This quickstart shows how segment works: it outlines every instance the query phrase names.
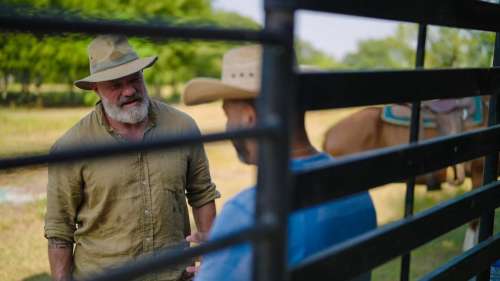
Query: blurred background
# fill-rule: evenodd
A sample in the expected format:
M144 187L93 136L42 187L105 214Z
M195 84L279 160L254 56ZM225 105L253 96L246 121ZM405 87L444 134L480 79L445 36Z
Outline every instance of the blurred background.
M95 93L79 90L72 85L73 81L89 75L86 47L92 38L81 35L46 36L0 31L0 157L9 157L36 153L46 153L55 140L92 109L98 98ZM308 12L298 12L296 31L296 53L300 64L336 71L353 70L414 68L417 30L417 25ZM45 166L0 171L0 280L15 280L32 281L50 280L43 227L47 170ZM222 27L260 29L263 23L262 1L249 0L173 0L163 1L129 0L104 1L90 0L1 0L2 4L7 4L35 13L48 10L82 17L139 21L152 21ZM131 43L141 56L158 55L159 59L154 67L144 72L151 97L168 103L190 114L197 122L204 133L224 130L225 119L219 103L188 107L182 105L181 95L185 82L197 76L219 77L223 52L239 44L222 42L182 41L152 41L130 37ZM487 67L491 65L494 37L493 33L434 27L430 27L428 33L427 52L425 64L426 68L459 67ZM255 169L239 163L229 141L206 145L213 178L223 196L217 203L219 210L228 198L255 182ZM464 231L461 227L415 251L412 258L411 279L417 279L461 251ZM379 226L402 218L405 184L391 184L371 190L376 206ZM316 111L307 113L307 129L316 147L321 149L325 133L330 126L361 108ZM429 192L422 186L417 186L416 210L420 211L470 190L470 179L461 186L453 187L444 184L442 190ZM374 271L373 280L397 280L399 276L399 260L393 260Z

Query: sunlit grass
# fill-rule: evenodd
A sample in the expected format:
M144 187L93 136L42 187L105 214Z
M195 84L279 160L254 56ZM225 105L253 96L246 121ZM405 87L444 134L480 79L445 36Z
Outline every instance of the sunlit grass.
M48 281L48 263L46 253L46 241L43 235L43 214L46 202L42 200L37 202L22 205L0 204L0 280L11 281L19 280L28 281ZM73 109L0 109L0 156L10 156L36 152L46 152L56 139L88 112L89 108ZM239 162L229 141L208 144L205 146L210 163L212 176L223 197L217 203L219 210L224 202L246 187L255 183L255 169ZM413 252L411 277L414 281L461 252L464 231L463 226L429 243ZM391 184L371 191L376 206L379 224L384 224L401 218L403 210L403 201L405 189L403 184ZM8 187L16 187L43 192L46 184L46 168L40 167L36 169L22 169L5 172L0 172L0 188ZM320 149L324 133L333 124L357 109L312 112L307 114L307 128L313 144ZM178 107L193 117L199 125L203 133L215 132L224 130L225 120L220 103L193 107ZM424 210L438 203L466 192L470 183L461 188L446 187L443 191L428 193L423 186L416 186L416 211ZM372 280L399 280L399 259L384 265L374 271Z

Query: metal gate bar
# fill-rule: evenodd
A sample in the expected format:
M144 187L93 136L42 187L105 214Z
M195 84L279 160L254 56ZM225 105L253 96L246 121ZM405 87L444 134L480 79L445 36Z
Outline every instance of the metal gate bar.
M55 163L87 159L108 157L122 154L143 151L155 151L206 142L212 142L230 139L237 139L253 137L254 138L263 138L276 134L277 124L272 124L249 129L241 129L223 133L215 133L203 135L169 136L160 137L152 141L146 141L139 143L113 144L105 144L98 146L73 148L59 151L48 154L9 158L0 158L0 170L23 167L24 166Z
M421 101L416 101L412 103L411 110L411 119L409 139L410 144L418 142L419 138L421 109ZM427 31L427 25L423 24L420 24L418 30L416 58L415 64L417 69L421 69L424 65ZM407 182L406 192L405 196L404 213L405 218L413 215L414 199L415 177L410 177ZM401 263L400 280L403 281L408 281L410 275L411 251L402 257ZM425 136L421 136L422 140Z
M431 240L440 236L478 216L486 210L492 210L500 205L500 182L495 182L470 192L458 198L447 201L413 216L390 224L353 239L347 241L339 245L333 246L306 260L302 263L292 268L293 280L314 280L323 276L328 276L328 280L348 280L387 261L424 244ZM500 252L495 252L494 258L500 258Z
M488 129L368 153L340 160L335 164L299 173L292 178L288 169L290 125L294 102L307 109L415 101L430 99L496 94L500 88L500 69L425 70L345 73L293 74L293 26L295 9L307 9L466 28L500 31L500 5L471 0L453 1L408 0L403 2L394 0L369 1L267 0L266 5L266 25L263 31L210 29L104 21L98 21L52 17L24 17L18 14L8 15L0 7L0 29L32 30L41 33L65 32L104 33L117 33L144 37L219 40L253 40L266 43L264 50L262 95L259 99L259 129L241 132L167 139L155 144L155 150L181 145L181 139L192 143L232 138L258 136L260 145L257 202L257 226L236 234L181 253L165 254L163 266L179 260L245 241L254 242L256 255L255 274L257 280L275 281L286 280L286 223L288 203L281 190L290 190L294 180L297 186L308 185L308 189L295 189L292 208L296 209L362 191L387 182L402 180L443 167L488 154L496 154L500 149L500 125L495 125ZM485 212L489 212L500 204L500 183L496 181L481 188L385 227L373 231L327 250L292 269L293 280L308 280L313 276L333 276L334 280L357 275L389 259L405 253ZM445 266L442 272L450 272L471 274L475 270L462 261L467 260L475 261L486 267L500 253L493 251L498 239L490 239L457 261L452 269ZM0 159L0 168L83 159L87 157L97 157L97 150L77 149L52 158L48 155L26 157L15 159ZM129 272L121 280L129 280L130 275L139 274L156 261L150 261L138 266L141 262L129 264ZM150 149L144 146L118 147L107 155ZM335 182L336 189L324 187L327 182ZM485 216L483 225L488 225L492 216ZM443 273L435 278L451 280ZM385 167L375 173L372 167ZM43 26L32 27L35 23ZM386 85L396 85L395 89Z
M264 30L233 29L225 28L185 26L174 25L169 23L156 20L152 23L143 23L118 20L91 19L77 18L74 16L68 17L50 15L48 11L37 11L38 15L33 15L29 16L22 14L15 10L5 8L5 6L0 5L0 29L26 31L34 33L50 34L71 33L83 33L91 35L104 34L120 34L128 36L134 36L158 39L191 39L214 40L237 41L252 41L266 43L280 44L282 35ZM48 15L43 16L44 12Z
M126 263L118 267L88 278L84 279L90 281L124 281L133 280L140 276L154 272L159 272L165 269L165 264L177 264L208 253L246 242L267 239L272 232L272 228L266 225L260 225L258 224L252 227L233 234L227 235L216 240L208 242L192 248L180 250L164 250L156 251L154 255L144 257L132 262Z
M486 269L494 261L499 257L496 256L500 249L500 234L498 234L482 242L462 255L458 256L454 258L438 269L419 280L423 281L468 280L476 274L479 269Z
M498 171L498 152L487 155L485 158L483 184L486 184L492 182L497 181ZM490 211L483 213L480 220L479 231L479 241L483 241L492 236L494 224L494 210L490 210ZM489 106L488 125L490 127L498 124L500 113L500 105L498 99L499 90L497 90L490 98ZM500 33L496 33L493 66L500 66ZM485 271L478 275L477 281L490 281L490 269L488 266Z
M500 86L500 68L465 68L459 69L394 70L382 71L347 71L316 73L306 73L298 75L300 103L309 110L395 103L400 103L434 99L454 98L493 94Z
M292 10L267 8L269 1L265 1L265 26L268 30L281 34L285 40L282 46L273 46L265 45L263 50L262 81L261 95L257 98L258 112L257 122L263 125L276 123L279 125L276 133L273 137L259 140L257 191L256 200L256 222L272 226L274 231L265 239L253 242L253 274L254 280L265 281L281 281L286 280L288 212L289 202L288 195L292 189L291 174L288 167L290 150L291 124L290 119L293 114L293 106L295 99L295 89L293 81L293 57L294 15ZM284 2L287 0L273 0L277 2Z
M338 0L334 1L314 0L295 0L295 8L323 12L340 13L342 14L417 23L443 26L490 31L500 31L500 23L498 19L500 16L500 6L496 4L475 0L441 0L437 1L429 0L381 0L377 1L365 0Z
M313 169L305 170L297 173L296 182L298 186L307 184L308 189L297 189L291 205L293 209L303 208L344 196L366 191L371 188L393 182L405 180L409 177L426 173L458 163L477 158L484 155L493 153L500 150L500 124L495 126L455 136L437 138L420 142L412 145L403 145L366 153L337 160L336 163L326 165ZM335 188L330 188L328 183L335 183Z

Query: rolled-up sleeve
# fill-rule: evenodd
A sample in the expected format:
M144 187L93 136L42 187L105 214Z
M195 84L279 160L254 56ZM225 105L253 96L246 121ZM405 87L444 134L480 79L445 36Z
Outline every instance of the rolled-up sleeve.
M74 233L76 229L76 221L77 211L82 199L82 182L80 168L78 163L74 162L70 163L54 164L49 165L48 172L47 201L47 210L45 218L44 235L47 238L57 238L69 241L74 242ZM53 148L51 152L57 151L57 148Z
M212 181L210 174L208 160L203 145L199 144L200 145L194 145L190 147L190 153L188 165L188 172L187 179L186 194L189 204L193 207L198 208L220 197L215 185ZM200 135L199 129L196 127L194 133Z

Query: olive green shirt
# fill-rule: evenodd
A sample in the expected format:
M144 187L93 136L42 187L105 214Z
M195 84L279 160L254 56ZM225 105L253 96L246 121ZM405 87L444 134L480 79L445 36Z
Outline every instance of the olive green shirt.
M49 166L47 194L47 210L45 222L45 237L62 239L74 242L74 277L79 278L145 255L166 247L188 246L184 239L190 232L190 227L186 199L192 207L200 207L216 199L218 195L209 173L208 163L203 145L194 145L161 151L135 153L109 158L86 160ZM54 144L52 151L57 151L74 147L86 147L94 145L126 142L108 124L103 114L102 106L99 102L94 110L81 120ZM144 141L150 141L160 137L200 133L194 121L187 115L163 103L151 101L149 113L149 124L144 135ZM178 280L187 264L167 268L162 274L151 274L140 280Z

